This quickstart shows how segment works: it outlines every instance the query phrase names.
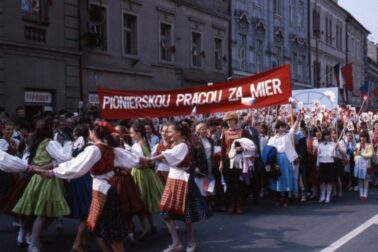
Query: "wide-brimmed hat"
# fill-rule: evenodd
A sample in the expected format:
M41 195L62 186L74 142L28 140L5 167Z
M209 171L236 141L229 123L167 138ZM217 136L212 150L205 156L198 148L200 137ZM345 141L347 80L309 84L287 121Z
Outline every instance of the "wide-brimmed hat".
M225 113L225 114L223 118L223 121L231 120L233 119L237 121L239 120L239 114L237 112L232 111Z

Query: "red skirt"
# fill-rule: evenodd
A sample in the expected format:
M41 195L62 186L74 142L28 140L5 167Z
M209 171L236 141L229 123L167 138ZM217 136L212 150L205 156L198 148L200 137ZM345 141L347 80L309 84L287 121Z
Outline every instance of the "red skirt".
M146 208L144 203L141 198L139 190L134 181L131 175L128 171L123 170L115 175L115 176L110 179L109 183L116 188L117 193L121 208L122 214L126 216L134 215L146 212Z
M167 171L168 172L162 171L157 171L157 174L164 186L165 186L167 181L168 175L169 172Z
M0 203L0 208L5 214L10 215L15 215L12 211L12 210L22 196L24 191L28 184L31 178L31 176L29 176L21 174L13 174L13 178L14 182L12 186L11 191Z

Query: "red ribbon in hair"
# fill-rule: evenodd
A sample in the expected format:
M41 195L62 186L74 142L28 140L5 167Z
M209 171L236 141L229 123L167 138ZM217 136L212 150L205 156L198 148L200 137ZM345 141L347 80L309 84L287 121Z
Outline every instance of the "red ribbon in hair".
M110 133L112 133L116 132L116 131L113 126L108 123L107 121L103 120L101 121L100 121L97 123L99 127L108 129Z

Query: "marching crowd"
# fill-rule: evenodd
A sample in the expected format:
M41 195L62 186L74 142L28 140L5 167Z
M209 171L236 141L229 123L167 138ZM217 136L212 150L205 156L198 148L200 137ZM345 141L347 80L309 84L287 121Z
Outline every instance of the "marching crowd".
M368 200L369 185L377 186L378 146L378 120L371 112L361 114L350 108L337 108L331 111L318 107L311 109L299 109L295 113L283 106L279 107L237 112L228 112L221 115L127 120L109 122L97 118L96 112L87 115L62 111L57 114L45 113L31 122L26 120L21 107L16 119L11 120L6 113L0 113L0 210L15 219L20 225L17 241L19 247L27 246L30 252L44 251L40 237L43 231L55 220L65 217L79 220L76 237L73 242L71 251L86 251L87 231L93 233L102 251L124 251L124 239L143 241L157 232L153 218L153 213L160 212L173 241L164 252L182 251L183 247L177 232L177 221L185 222L188 242L185 251L196 251L196 244L193 232L193 223L204 221L212 216L214 211L223 211L233 214L243 214L245 203L250 199L257 203L261 197L271 197L276 207L286 207L293 201L317 200L321 203L330 203L334 197L342 197L344 190L359 192L360 201ZM140 221L141 230L136 230L135 221Z

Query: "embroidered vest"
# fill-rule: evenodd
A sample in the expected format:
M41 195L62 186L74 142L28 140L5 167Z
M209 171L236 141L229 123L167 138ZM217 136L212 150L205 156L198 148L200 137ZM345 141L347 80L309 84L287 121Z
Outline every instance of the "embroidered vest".
M13 156L15 156L17 153L17 149L15 141L11 139L9 142L7 140L8 146L8 148L7 153Z
M187 145L188 149L188 151L185 157L179 165L178 167L182 167L187 168L185 167L190 167L192 155L191 153L191 149L190 145L187 144L187 143L183 143Z
M93 166L91 170L91 174L96 175L100 175L105 174L114 170L114 162L115 156L114 151L112 147L101 144L96 144L96 146L100 149L101 155L101 159Z
M156 151L156 155L159 155L164 151L168 149L170 149L170 145L168 145L166 146L160 143L161 144L158 144Z

